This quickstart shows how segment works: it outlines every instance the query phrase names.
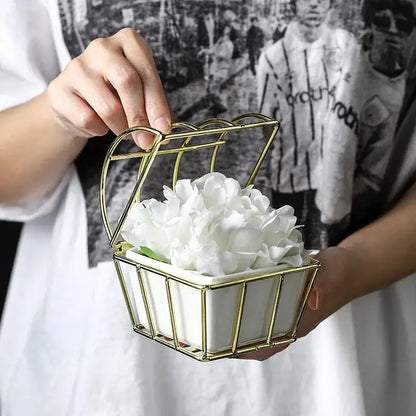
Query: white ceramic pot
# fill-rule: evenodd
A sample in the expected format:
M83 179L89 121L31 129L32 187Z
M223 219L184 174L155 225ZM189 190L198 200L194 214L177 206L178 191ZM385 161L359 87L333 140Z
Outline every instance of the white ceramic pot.
M131 249L126 252L127 258L142 266L141 271L145 290L148 298L149 310L155 332L172 339L173 335L166 285L166 275L180 277L191 284L207 286L236 281L250 277L277 272L270 277L247 282L245 299L238 342L238 346L250 344L267 338L273 310L279 275L284 275L273 331L273 337L286 334L292 334L301 305L307 281L308 270L290 269L290 273L284 271L289 269L284 265L221 276L205 276L198 273L179 269L175 267L138 254L137 249ZM206 304L207 352L214 353L230 349L233 343L243 283L206 290ZM201 289L170 279L171 296L178 340L202 350L202 310ZM150 330L149 324L137 273L135 267L131 266L124 273L131 291L135 309L141 324Z

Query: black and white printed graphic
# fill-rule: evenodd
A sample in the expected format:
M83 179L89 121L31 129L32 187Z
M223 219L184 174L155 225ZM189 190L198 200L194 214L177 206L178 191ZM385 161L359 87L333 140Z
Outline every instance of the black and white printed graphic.
M390 157L394 135L405 95L410 58L413 53L414 5L410 0L387 1L369 0L350 2L343 4L326 0L297 0L292 2L295 17L288 24L279 40L265 49L260 59L258 83L260 103L260 110L282 121L281 138L272 155L271 183L274 205L292 204L301 220L305 225L307 246L320 247L337 243L350 230L364 224L376 215L381 204L376 204Z
M414 0L354 0L347 2L339 0L115 0L58 0L64 38L72 58L81 53L94 38L110 36L123 27L132 27L150 43L172 109L178 121L199 122L212 117L230 118L244 112L259 111L279 119L282 123L281 132L268 161L259 178L262 190L268 192L271 186L274 205L288 204L294 206L300 223L305 224L305 235L308 248L319 248L338 241L351 224L367 222L370 217L368 200L378 195L389 160L393 137L405 97L410 96L409 89L414 86L414 24ZM91 267L109 256L108 243L98 210L99 176L104 154L112 137L91 139L77 163L86 199L88 216L90 260ZM115 221L136 178L134 162L113 164L109 177L108 209ZM224 157L224 169L237 178L245 177L264 144L255 137L249 136L229 147ZM157 161L150 182L149 195L169 181L168 162ZM185 172L191 177L197 176L196 166L205 168L206 161L201 155Z
M260 7L254 1L251 6L246 1L177 1L171 0L159 1L59 0L60 12L64 39L72 58L81 53L94 38L110 36L125 26L132 27L151 44L156 64L177 121L198 122L215 117L230 119L241 113L257 110L257 91L255 77L250 70L249 55L253 50L257 59L262 45L254 46L247 42L246 35L250 28L254 11L260 11L264 17L269 10L266 4ZM108 240L105 234L99 213L99 177L101 168L111 137L91 139L77 162L78 169L86 199L88 219L89 256L91 266L109 257ZM222 169L243 182L256 160L264 144L257 134L245 137L228 146L223 156L227 163L223 164ZM137 167L133 161L129 163L119 162L112 164L109 172L108 211L114 221L118 218L137 176ZM165 159L157 159L147 182L154 186L148 186L148 194L143 196L156 196L164 183L169 184L170 169L174 162ZM209 171L208 155L201 152L183 173L192 178ZM258 177L257 186L267 192L267 176L264 169ZM262 38L258 33L256 42Z

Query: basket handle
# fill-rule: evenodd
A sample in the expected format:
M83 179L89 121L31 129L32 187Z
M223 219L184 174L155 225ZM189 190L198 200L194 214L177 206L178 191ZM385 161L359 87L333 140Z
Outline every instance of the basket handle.
M115 249L120 247L117 241L128 214L137 194L141 191L146 177L159 148L165 137L160 131L149 127L143 127L141 126L128 129L119 135L110 146L107 152L102 169L100 184L100 207L103 224L108 237L109 238L111 247ZM122 140L136 131L141 131L149 133L155 136L155 141L150 151L141 152L144 157L137 181L114 231L112 231L108 216L106 202L106 190L107 176L109 165L112 160L114 152Z
M178 153L173 178L174 186L177 179L177 173L182 158L183 152L210 147L214 148L211 161L211 171L215 170L215 165L220 146L225 143L224 138L228 132L267 126L274 127L251 173L246 185L252 184L276 135L280 125L278 121L259 113L246 113L238 116L232 120L214 119L207 120L197 126L189 123L174 123L171 128L183 127L189 130L184 132L164 134L154 128L141 126L128 129L116 137L107 152L102 169L100 185L100 207L103 224L111 245L112 249L120 249L121 245L117 242L129 212L134 202L141 191L148 173L158 153ZM112 160L141 157L142 161L139 170L137 181L114 231L111 229L106 206L106 188L108 169ZM114 152L122 140L136 131L149 133L155 136L154 144L150 150L124 155L114 155ZM210 134L220 134L216 141L200 145L188 146L192 137ZM159 151L161 144L165 139L174 140L184 140L182 146L172 149ZM245 124L239 124L244 120L254 118L258 121ZM209 127L218 123L223 127Z

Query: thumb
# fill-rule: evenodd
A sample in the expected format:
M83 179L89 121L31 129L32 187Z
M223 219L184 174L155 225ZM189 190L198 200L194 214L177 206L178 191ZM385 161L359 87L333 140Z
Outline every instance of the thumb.
M314 287L311 291L308 298L307 305L297 331L297 336L302 337L306 335L315 328L321 321L321 317L322 313L321 309L322 305L322 293L319 287Z

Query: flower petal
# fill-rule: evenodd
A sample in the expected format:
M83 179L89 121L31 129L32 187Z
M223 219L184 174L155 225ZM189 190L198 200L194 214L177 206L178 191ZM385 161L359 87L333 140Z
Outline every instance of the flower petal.
M243 189L235 179L225 177L222 173L214 172L203 176L192 182L187 179L177 181L174 191L166 186L162 189L166 200L162 202L151 199L133 205L122 231L122 237L134 245L148 247L160 257L183 269L195 270L208 275L218 275L234 273L253 268L273 266L279 263L285 263L291 266L297 266L308 263L308 256L302 241L302 235L297 226L293 207L285 206L275 210L271 208L269 199L251 185Z

